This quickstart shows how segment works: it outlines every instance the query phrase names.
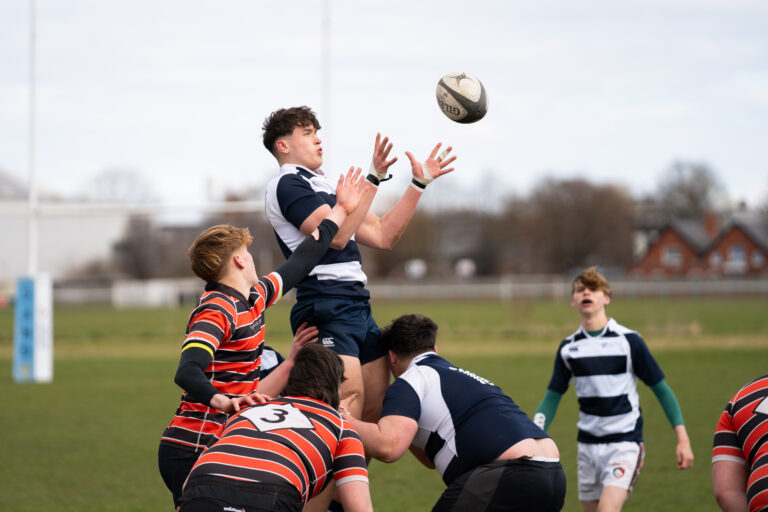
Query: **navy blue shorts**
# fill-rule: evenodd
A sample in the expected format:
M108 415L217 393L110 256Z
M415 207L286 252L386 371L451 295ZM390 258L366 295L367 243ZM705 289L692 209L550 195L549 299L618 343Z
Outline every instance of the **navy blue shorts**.
M318 343L334 350L337 354L356 357L360 360L361 365L378 359L386 354L380 342L380 330L372 315L369 301L344 297L316 297L297 302L292 309L290 319L293 332L297 330L298 326L305 322L310 326L315 326L319 329Z

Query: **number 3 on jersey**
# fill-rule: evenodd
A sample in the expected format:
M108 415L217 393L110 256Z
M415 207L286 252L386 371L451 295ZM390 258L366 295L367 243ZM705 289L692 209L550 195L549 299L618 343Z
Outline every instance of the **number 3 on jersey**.
M311 421L299 410L290 404L275 404L272 403L261 406L253 407L243 412L241 415L246 418L260 431L267 431L279 429L298 428L313 428Z

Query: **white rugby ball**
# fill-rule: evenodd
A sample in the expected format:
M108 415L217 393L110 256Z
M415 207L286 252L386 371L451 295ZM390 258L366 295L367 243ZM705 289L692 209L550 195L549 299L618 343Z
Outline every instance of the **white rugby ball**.
M487 111L487 96L483 84L473 75L463 72L445 74L437 83L436 95L439 107L444 114L452 120L461 123L473 123L483 118Z

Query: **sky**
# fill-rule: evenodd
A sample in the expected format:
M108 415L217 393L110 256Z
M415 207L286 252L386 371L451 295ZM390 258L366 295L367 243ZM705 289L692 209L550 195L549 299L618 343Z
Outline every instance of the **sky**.
M546 177L585 179L624 186L635 196L652 194L674 160L706 163L712 168L732 200L758 206L768 202L768 5L762 0L650 0L617 2L608 0L515 0L464 2L446 0L369 2L357 0L226 1L170 0L156 1L36 0L36 55L35 175L41 190L66 195L86 194L101 173L117 169L134 173L149 186L153 197L167 204L193 204L266 183L276 172L277 164L261 143L261 123L270 112L283 106L310 105L320 117L326 172L333 177L353 165L367 167L377 131L390 136L399 160L392 169L396 179L384 185L399 194L411 176L405 150L423 160L437 141L455 147L456 171L430 186L431 200L460 201L464 193L493 204L509 194L525 195ZM0 5L0 169L26 182L30 167L30 0L4 0ZM441 75L459 70L473 74L483 81L490 101L487 116L468 126L452 122L438 109L434 89Z

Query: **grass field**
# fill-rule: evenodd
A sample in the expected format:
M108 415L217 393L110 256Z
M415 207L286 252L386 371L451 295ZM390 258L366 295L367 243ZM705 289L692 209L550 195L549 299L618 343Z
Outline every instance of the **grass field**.
M159 437L177 405L180 392L172 382L188 310L113 310L109 308L57 306L54 317L55 349L54 384L15 384L12 379L12 310L0 310L0 387L4 408L0 421L4 437L0 459L0 512L41 511L171 511L171 499L157 472L156 453ZM709 462L713 429L722 407L736 390L748 380L768 372L768 299L715 299L615 300L608 312L620 322L641 332L661 365L682 406L697 461L693 469L682 472L674 467L675 437L652 391L640 384L648 458L635 490L624 511L717 511L711 492ZM441 355L501 386L529 415L535 409L547 384L557 343L576 328L576 316L566 304L543 301L502 303L477 301L469 303L447 302L376 302L373 309L380 325L405 312L421 312L434 318L440 325L438 344ZM371 488L376 511L428 511L444 487L436 472L422 468L409 456L393 464L371 463ZM565 511L580 510L575 490L576 400L570 390L562 401L550 433L559 446L569 485ZM280 304L267 313L268 343L285 352L290 341L287 317L290 304Z

